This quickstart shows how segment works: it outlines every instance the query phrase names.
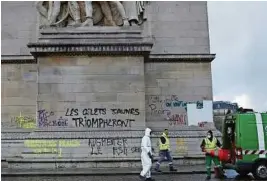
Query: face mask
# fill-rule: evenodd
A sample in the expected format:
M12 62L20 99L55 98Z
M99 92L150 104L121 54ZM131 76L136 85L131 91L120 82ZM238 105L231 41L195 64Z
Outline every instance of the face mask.
M211 135L207 135L208 138L211 138Z
M168 135L168 131L166 129L164 132L166 135L167 137Z

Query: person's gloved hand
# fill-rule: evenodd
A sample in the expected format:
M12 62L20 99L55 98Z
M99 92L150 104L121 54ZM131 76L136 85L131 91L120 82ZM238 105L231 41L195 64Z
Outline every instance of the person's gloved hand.
M152 163L154 162L154 156L152 154L150 158Z
M149 152L148 155L151 160L153 159L153 154L152 156L151 152Z

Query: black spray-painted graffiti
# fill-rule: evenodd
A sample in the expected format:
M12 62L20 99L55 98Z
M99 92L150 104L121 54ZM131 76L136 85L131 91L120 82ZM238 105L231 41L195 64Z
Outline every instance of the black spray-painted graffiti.
M111 110L113 115L124 114L126 114L131 115L129 114L134 115L139 115L140 114L139 109L136 109L132 108L130 109L109 109Z
M92 109L90 108L86 108L81 111L78 110L80 109L68 108L66 111L65 116L70 116L72 117L72 121L74 122L76 127L100 128L113 127L131 127L133 122L136 120L132 119L124 119L126 120L119 119L115 119L96 117L97 118L91 117L88 116L97 116L106 115L107 113L107 109L105 108L96 108ZM109 109L112 113L112 115L126 114L131 115L138 115L140 114L139 109L131 108L129 109Z
M83 116L90 115L106 115L106 109L104 108L96 108L92 109L90 108L86 108L82 110L82 114ZM78 116L79 114L79 109L69 108L66 111L65 116Z
M91 149L90 155L102 155L104 150L109 151L108 150L108 148L112 147L112 152L113 156L126 155L127 157L128 152L127 147L128 143L127 142L127 138L92 138L91 140L90 138L88 144ZM104 146L104 149L103 148Z
M77 128L78 127L98 128L117 127L132 127L132 122L136 121L134 120L136 119L124 119L124 120L116 118L106 118L100 116L108 114L107 113L107 109L105 108L85 108L81 110L80 110L76 108L67 108L67 109L65 113L65 117L60 117L56 119L55 117L55 113L52 111L47 111L44 109L38 111L38 123L39 127L51 127L56 126L63 127L68 126L68 120L71 119ZM135 115L135 116L140 114L139 109L133 108L129 108L131 109L110 109L112 115Z
M93 138L89 139L88 144L90 148L90 154L93 155L102 155L112 153L113 156L128 156L128 154L141 153L141 147L136 146L130 147L132 146L129 146L127 138L123 137L119 138Z
M156 115L154 114L163 115L170 113L172 111L164 109L162 106L159 108L154 104L149 104L150 112L151 115Z
M82 114L83 116L90 115L106 115L107 111L107 109L105 108L93 108L95 109L90 108L86 108L82 110ZM113 115L117 115L121 114L126 115L124 114L133 115L138 115L140 114L139 109L131 108L129 109L110 109ZM68 108L66 112L65 116L78 116L79 114L79 109L69 108Z
M141 153L141 147L132 147L131 150L132 153Z
M75 126L78 127L98 128L115 127L132 127L132 122L136 121L133 119L128 119L124 120L118 119L109 119L97 118L93 118L89 119L85 117L84 118L80 117L76 118L72 118L72 119L75 123Z
M44 110L39 110L38 113L38 123L39 127L48 127L61 126L59 127L64 126L62 127L68 126L68 119L66 118L61 117L57 119L55 119L51 118L55 115L53 111L49 112L43 109Z

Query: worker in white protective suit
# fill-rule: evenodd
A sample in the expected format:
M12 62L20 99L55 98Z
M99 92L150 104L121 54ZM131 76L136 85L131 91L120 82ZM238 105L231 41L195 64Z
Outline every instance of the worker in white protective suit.
M143 180L148 181L153 181L155 180L151 178L151 171L153 156L152 150L150 137L151 133L151 129L147 128L146 128L145 132L145 136L142 138L141 147L142 152L141 153L141 160L143 169L140 174L140 178Z

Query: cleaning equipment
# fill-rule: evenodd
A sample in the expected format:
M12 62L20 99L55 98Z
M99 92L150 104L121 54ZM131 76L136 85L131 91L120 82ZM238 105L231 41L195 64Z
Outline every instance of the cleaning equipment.
M206 150L204 151L213 157L215 157L215 156L219 158L220 161L228 161L230 158L230 151L226 149L218 149L214 150Z
M214 150L206 150L204 151L212 157L219 157L217 158L221 161L228 161L230 158L230 152L227 150L221 149L218 149ZM224 178L224 172L222 168L220 167L215 166L214 169L215 178Z

